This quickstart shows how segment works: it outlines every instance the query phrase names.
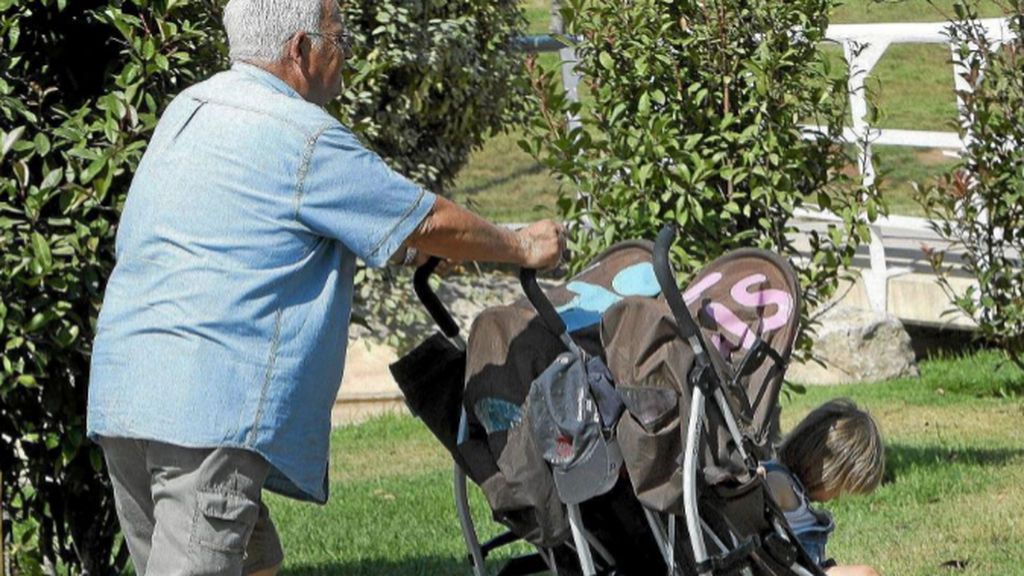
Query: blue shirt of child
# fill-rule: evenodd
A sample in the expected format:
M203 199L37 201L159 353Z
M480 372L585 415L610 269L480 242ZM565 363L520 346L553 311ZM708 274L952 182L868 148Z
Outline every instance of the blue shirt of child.
M237 447L259 452L273 465L266 487L293 497L326 502L330 417L344 365L356 259L381 267L431 210L435 197L394 172L322 108L308 102L277 77L253 65L239 64L180 93L163 114L132 182L116 238L117 263L107 285L92 356L88 406L88 435L148 439L189 447Z
M826 548L828 539L835 527L834 520L827 512L816 510L812 507L805 489L797 476L790 471L788 467L775 460L770 460L762 464L768 472L779 472L784 474L788 477L798 502L797 507L791 510L783 510L786 520L797 539L812 560L819 566L823 566L828 559Z

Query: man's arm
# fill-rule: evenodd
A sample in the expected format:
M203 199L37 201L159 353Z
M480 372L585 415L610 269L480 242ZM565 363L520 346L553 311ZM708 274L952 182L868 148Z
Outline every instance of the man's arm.
M405 245L424 253L456 261L475 261L509 263L529 268L546 269L557 265L565 248L564 234L561 225L549 220L540 221L517 231L494 225L476 214L438 196L433 207L420 226L406 239Z

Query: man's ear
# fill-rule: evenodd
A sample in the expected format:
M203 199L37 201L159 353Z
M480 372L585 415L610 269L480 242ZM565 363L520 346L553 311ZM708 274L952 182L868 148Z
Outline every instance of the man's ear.
M286 44L285 57L288 60L297 64L301 64L308 55L308 51L311 44L308 35L304 32L300 31L291 37Z

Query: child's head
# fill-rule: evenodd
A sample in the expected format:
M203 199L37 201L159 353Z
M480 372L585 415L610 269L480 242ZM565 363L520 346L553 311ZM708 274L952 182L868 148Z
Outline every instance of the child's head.
M779 449L779 459L798 477L811 498L820 501L829 500L845 493L860 494L870 493L880 484L884 470L884 449L878 426L869 413L860 409L850 400L838 399L827 402L815 409L788 434Z

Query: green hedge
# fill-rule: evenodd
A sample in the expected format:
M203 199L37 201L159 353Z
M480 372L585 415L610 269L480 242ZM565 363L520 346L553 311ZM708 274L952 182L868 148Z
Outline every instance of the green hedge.
M104 284L114 262L113 241L128 185L161 111L176 92L226 66L226 50L219 18L223 0L0 0L0 347L0 468L4 470L3 510L12 516L17 542L9 542L19 574L39 573L44 562L75 572L106 575L125 559L113 553L116 524L99 450L83 438L90 349ZM486 133L501 128L518 68L508 40L525 25L516 2L461 1L353 1L345 9L357 40L357 56L347 82L348 90L333 109L393 165L435 191L442 191ZM377 299L392 307L396 296ZM362 286L367 296L381 291Z
M993 45L978 20L979 3L975 1L954 3L956 18L950 28L951 38L956 44L964 68L960 73L970 89L958 94L963 103L963 116L959 127L961 135L968 143L966 151L952 171L937 182L922 188L919 197L928 215L936 221L934 228L963 254L962 267L978 284L964 292L955 292L948 279L952 270L944 260L944 252L932 252L932 261L943 285L959 310L979 323L979 338L1002 349L1019 368L1024 370L1024 0L1011 0L1006 6L1010 30L1016 37L1002 46Z
M562 95L558 77L544 67L532 66L534 92L540 111L523 147L546 163L562 179L560 208L566 219L576 223L571 245L581 264L616 240L653 236L665 222L677 222L681 230L674 257L685 275L729 249L758 245L796 259L810 309L833 294L841 268L850 262L857 245L868 238L866 221L856 216L864 210L872 218L881 208L876 191L862 189L849 174L857 172L849 149L835 144L848 117L846 69L834 69L818 45L823 39L835 0L711 0L606 2L597 0L565 0L562 11L567 33L576 39L577 67L584 80L582 104L571 103ZM797 208L814 205L834 211L842 221L810 236L810 258L798 258L790 217ZM805 139L804 123L823 127L817 138ZM575 114L582 125L571 131L566 119Z
M346 19L355 32L356 49L362 59L337 110L393 167L436 192L445 192L468 159L468 152L481 146L486 135L504 129L507 117L522 103L522 58L511 50L513 39L523 33L527 24L517 1L448 0L404 1L365 0L343 3Z

